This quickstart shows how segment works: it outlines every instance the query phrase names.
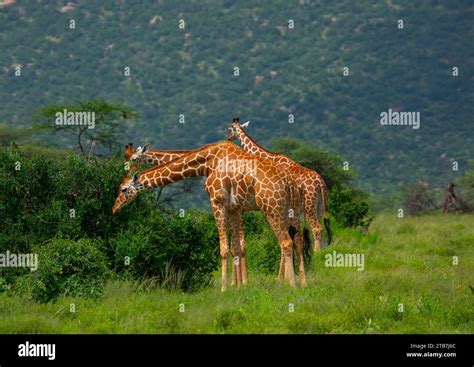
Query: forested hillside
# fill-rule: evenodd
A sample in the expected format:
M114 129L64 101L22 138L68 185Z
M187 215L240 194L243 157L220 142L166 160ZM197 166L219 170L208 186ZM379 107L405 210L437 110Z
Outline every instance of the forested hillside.
M269 146L273 138L283 136L303 139L315 146L333 150L342 155L359 174L359 184L380 193L390 186L425 179L438 185L463 173L467 160L474 157L474 142L472 128L473 102L473 4L469 1L271 1L196 1L169 1L11 1L0 3L0 122L22 126L31 126L33 113L44 105L98 98L128 105L140 116L123 131L123 142L149 142L156 148L191 148L225 138L229 120L238 115L242 121L252 120L248 131L260 142ZM419 130L408 126L380 126L380 113L388 110L420 112L421 122ZM452 172L452 160L459 161L459 172ZM294 123L289 123L289 114L294 115ZM179 122L179 115L184 115L184 124ZM344 67L348 67L348 76L343 75ZM459 74L453 77L454 66ZM123 70L130 68L129 77Z

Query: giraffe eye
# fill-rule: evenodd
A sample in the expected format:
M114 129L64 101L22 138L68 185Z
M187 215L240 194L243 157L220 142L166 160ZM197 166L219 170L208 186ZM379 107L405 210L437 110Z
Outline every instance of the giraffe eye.
M127 188L129 187L124 187L126 188L122 188L121 190L124 195L127 191L129 189Z

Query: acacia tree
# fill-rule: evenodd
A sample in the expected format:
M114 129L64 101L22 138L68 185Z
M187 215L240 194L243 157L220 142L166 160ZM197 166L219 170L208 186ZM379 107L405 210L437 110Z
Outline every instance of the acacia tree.
M126 120L137 118L137 113L132 110L128 107L118 104L111 103L101 100L89 100L80 102L64 104L51 104L43 107L36 111L33 117L35 123L34 128L37 131L48 131L52 132L80 151L84 158L88 159L92 156L102 156L109 155L113 152L119 152L122 148L119 137L126 126ZM81 114L94 112L94 121L93 125L81 124L57 124L58 113L61 114L64 112Z

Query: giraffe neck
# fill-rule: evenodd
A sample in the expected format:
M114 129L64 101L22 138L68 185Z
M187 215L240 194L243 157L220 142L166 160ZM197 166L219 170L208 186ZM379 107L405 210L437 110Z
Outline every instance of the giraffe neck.
M290 167L296 164L283 154L275 153L267 150L255 142L244 130L240 127L237 134L240 142L244 150L253 154L259 156L270 159L276 162L280 165L287 167Z
M142 172L137 187L142 190L165 186L170 184L190 177L203 176L207 176L209 172L210 164L209 160L213 157L213 149L199 149L185 153L181 153L180 156L166 163Z
M270 152L269 152L262 147L253 140L243 129L244 128L239 128L237 134L237 136L244 150L251 153L259 156L268 157Z
M153 165L161 165L169 162L186 154L190 152L189 150L149 150L143 154L143 160L147 163Z

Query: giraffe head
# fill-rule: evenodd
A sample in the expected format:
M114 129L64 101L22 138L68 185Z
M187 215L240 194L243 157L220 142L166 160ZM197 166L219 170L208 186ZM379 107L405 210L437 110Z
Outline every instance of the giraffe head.
M112 214L114 215L118 213L125 206L132 202L138 194L143 188L143 186L140 182L140 174L136 173L131 179L123 175L122 182L119 187L119 191L114 205L112 209Z
M149 144L146 144L142 147L139 146L138 148L133 147L133 143L129 143L129 144L125 146L125 160L132 163L129 166L128 170L131 171L137 167L138 167L145 157L147 150L148 152Z
M250 121L245 122L247 123L242 124L241 125L240 120L237 116L237 118L233 118L233 119L230 126L228 130L229 132L228 136L228 140L232 141L240 138L242 133L243 133L243 128L247 127Z

